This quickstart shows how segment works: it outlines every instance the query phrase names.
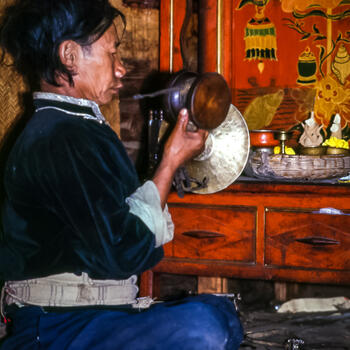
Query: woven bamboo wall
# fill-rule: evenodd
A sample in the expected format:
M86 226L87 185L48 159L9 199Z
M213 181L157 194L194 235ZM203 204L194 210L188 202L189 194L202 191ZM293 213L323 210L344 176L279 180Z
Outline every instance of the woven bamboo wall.
M123 80L124 87L120 92L121 139L127 150L131 158L135 163L139 173L143 173L147 165L145 161L147 158L147 122L147 113L142 112L140 102L133 100L132 96L140 92L146 78L150 75L152 71L158 70L159 62L159 10L148 8L137 8L127 7L123 5L122 0L114 0L111 2L125 14L127 22L126 30L121 47L121 54L127 73Z
M21 77L13 71L11 67L0 65L0 111L1 109L0 118L0 146L2 143L5 136L14 124L23 110L23 105L21 95L28 90ZM13 0L2 0L0 3L0 16L2 16L4 10ZM5 63L11 63L8 57Z
M23 104L21 100L21 96L24 92L28 90L21 77L12 70L10 67L0 66L0 104L1 108L0 119L0 142L2 143L7 133L15 123L23 110Z

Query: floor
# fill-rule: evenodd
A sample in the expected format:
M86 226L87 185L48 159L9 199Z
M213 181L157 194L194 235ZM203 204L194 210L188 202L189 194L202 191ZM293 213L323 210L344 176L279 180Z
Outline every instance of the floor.
M286 349L295 350L299 349L312 350L326 349L329 350L350 350L350 310L331 313L309 313L287 314L280 314L276 312L263 310L257 311L246 310L241 312L241 319L244 326L245 334L245 339L239 350L248 350L252 349L257 350L271 350Z

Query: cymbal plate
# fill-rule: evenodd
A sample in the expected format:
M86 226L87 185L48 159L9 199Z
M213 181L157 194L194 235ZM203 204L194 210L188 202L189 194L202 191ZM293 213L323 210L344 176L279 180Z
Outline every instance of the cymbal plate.
M212 148L209 153L206 146L204 153L210 154L201 158L201 155L190 161L185 166L190 177L201 181L206 176L208 180L208 186L202 189L193 190L192 192L202 194L208 194L217 192L223 190L235 181L240 176L244 169L248 159L250 146L249 131L244 118L240 112L235 106L231 104L225 120L216 128L209 132L210 136L207 140Z

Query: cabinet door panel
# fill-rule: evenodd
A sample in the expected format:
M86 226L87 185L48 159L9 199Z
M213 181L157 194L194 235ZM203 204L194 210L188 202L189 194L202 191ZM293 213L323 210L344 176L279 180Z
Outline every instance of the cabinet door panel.
M255 243L256 221L256 208L248 207L230 207L185 205L187 206L172 206L170 210L175 226L175 235L173 243L173 256L179 258L230 261L248 262L252 263L255 262Z
M349 213L341 213L337 215L319 214L317 210L270 209L266 209L265 244L265 264L270 265L291 267L312 268L319 269L350 270L350 217Z

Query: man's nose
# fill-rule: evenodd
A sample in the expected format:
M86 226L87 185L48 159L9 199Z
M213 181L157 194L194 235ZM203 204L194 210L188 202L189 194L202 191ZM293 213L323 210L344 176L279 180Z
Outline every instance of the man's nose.
M121 78L126 74L126 69L122 63L122 61L121 63L120 61L115 63L115 76L120 79Z

